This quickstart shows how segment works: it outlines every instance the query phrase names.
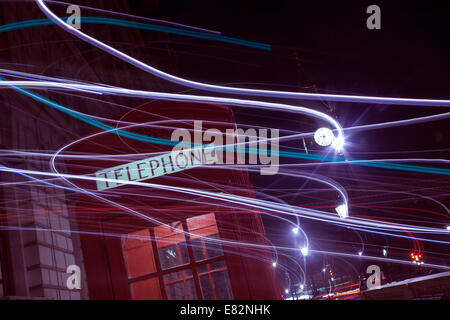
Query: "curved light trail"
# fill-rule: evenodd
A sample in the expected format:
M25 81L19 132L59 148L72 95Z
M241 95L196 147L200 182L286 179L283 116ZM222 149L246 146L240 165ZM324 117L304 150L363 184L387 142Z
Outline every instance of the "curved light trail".
M380 183L373 181L372 176L353 178L337 170L349 166L350 170L356 166L403 172L429 174L440 181L448 181L450 160L437 156L433 158L418 157L396 158L383 152L377 153L378 159L355 159L344 151L340 153L332 147L308 151L305 139L315 134L310 129L296 130L281 128L283 148L279 150L279 157L288 161L279 165L279 180L267 183L267 187L253 190L251 195L246 195L247 185L235 185L230 193L225 182L206 182L187 171L180 175L167 175L161 184L149 181L125 181L96 177L94 172L100 168L78 163L79 168L89 169L92 174L79 175L65 172L65 160L99 160L119 163L159 155L162 151L142 152L130 142L138 141L161 146L173 146L179 143L156 135L136 133L132 129L172 130L195 119L169 119L135 123L127 118L128 114L140 109L116 104L120 108L128 111L120 120L81 112L27 89L49 90L57 94L95 95L92 101L102 103L105 96L185 102L192 103L230 106L248 109L256 113L261 109L299 115L325 123L331 128L339 141L349 145L353 133L412 125L450 118L449 112L398 120L344 127L333 116L310 107L303 102L279 103L273 99L308 100L450 108L450 100L383 97L262 90L217 85L189 80L160 70L68 25L48 8L46 3L67 4L66 2L34 0L48 19L27 20L0 26L0 33L20 29L54 24L78 38L135 67L161 79L192 89L206 91L206 95L150 91L111 86L101 83L46 76L16 70L0 69L0 89L11 89L98 130L88 135L79 136L75 133L69 142L59 146L54 150L0 150L0 172L11 174L20 178L0 182L0 186L11 188L22 186L42 187L60 189L69 194L82 194L101 206L82 206L72 209L71 218L89 226L89 215L108 212L113 216L119 212L159 225L166 224L153 213L162 210L157 208L149 209L138 203L128 205L121 202L121 197L136 197L144 203L164 199L168 193L173 201L184 201L189 212L189 205L209 205L236 210L233 214L256 213L275 220L286 227L290 246L278 245L266 236L248 228L242 231L261 240L257 242L200 237L206 241L230 246L233 254L243 248L270 252L269 256L247 255L261 262L294 275L293 287L306 286L310 270L308 263L310 256L333 257L343 265L352 281L330 285L327 297L352 296L360 291L359 272L345 259L354 259L411 265L411 260L368 254L370 248L393 248L398 251L407 250L391 246L390 239L405 239L413 252L424 253L424 243L449 246L450 229L442 227L450 217L448 205L439 196L450 192L446 185L438 187L408 185L406 178L404 188L393 188L394 182ZM270 45L224 36L215 31L158 20L117 13L125 17L140 19L172 26L163 26L114 18L82 17L82 23L106 24L162 32L223 42L265 50L272 50ZM351 252L333 251L319 245L313 230L304 227L313 221L337 229L346 229L356 233L356 237L340 243L349 245ZM93 153L71 153L70 149L98 137L103 138L113 134L118 136L129 151L115 154L113 147ZM219 164L200 167L206 172L210 170L255 173L264 165L232 164ZM91 233L87 231L17 226L0 226L1 230L33 230L83 233L108 237L121 237L120 226L118 232ZM56 210L31 211L24 209L17 212L17 219L42 218L47 213L52 218L62 214ZM95 185L97 181L122 184L118 188L102 192L84 187L83 181ZM257 154L267 150L247 147L247 142L236 143L216 146L220 151L230 146L245 145L235 153ZM25 159L31 166L42 161L50 167L39 169L12 165L11 159ZM431 205L430 209L410 208L403 204L406 196L411 200L419 200ZM429 261L420 266L450 271L450 266ZM376 235L384 241L381 246L365 242L365 235ZM150 190L144 194L134 195L132 187ZM251 99L243 99L238 96L269 98L271 102ZM356 182L372 183L371 188L352 186ZM211 121L210 125L225 126L229 122ZM205 189L186 186L190 182L201 184ZM4 208L15 210L10 201L5 201ZM115 14L107 10L85 7L98 12ZM423 214L422 220L410 219L413 214ZM213 96L208 93L236 95L232 97ZM278 182L289 178L289 183L283 187ZM347 216L335 209L342 206ZM294 259L294 266L282 262ZM183 235L192 236L190 232L182 230ZM265 125L264 130L272 129L271 125ZM151 117L151 112L141 118ZM225 226L232 230L235 226ZM13 215L1 219L10 219Z

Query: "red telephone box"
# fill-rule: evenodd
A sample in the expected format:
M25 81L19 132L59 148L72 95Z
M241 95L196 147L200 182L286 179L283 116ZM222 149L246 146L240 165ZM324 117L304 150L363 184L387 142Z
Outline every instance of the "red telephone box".
M161 188L127 184L98 192L95 181L73 180L76 185L96 195L80 193L75 212L80 233L87 283L90 299L277 299L281 298L272 262L272 258L265 235L260 213L251 208L205 197L194 193L182 193ZM160 101L146 104L123 114L116 118L123 130L137 134L170 140L171 132L177 128L193 129L193 120L202 120L204 128L234 129L236 125L231 109L224 106L206 104ZM151 143L121 136L114 132L96 130L64 152L83 156L64 162L72 174L85 175L147 157L151 154L171 152L173 146ZM246 170L213 165L198 167L146 180L158 186L171 186L253 197L253 190ZM136 211L143 216L135 216Z

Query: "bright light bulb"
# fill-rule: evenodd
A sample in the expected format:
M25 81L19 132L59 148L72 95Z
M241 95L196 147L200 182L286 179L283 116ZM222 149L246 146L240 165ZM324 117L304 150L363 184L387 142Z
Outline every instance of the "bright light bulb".
M304 285L302 283L300 286L301 291L302 290L304 289Z
M301 247L301 252L303 256L307 256L308 254L308 248L306 247L302 248Z
M383 249L382 254L383 252L383 256L387 256L387 250L385 249Z
M331 281L334 281L334 277L331 277Z
M289 289L285 289L285 293L288 294L289 293Z
M363 253L361 251L357 253L359 254L357 255L362 256Z
M348 217L348 208L347 204L342 204L335 208L335 209L337 213L338 213L341 218L345 218Z
M276 262L272 262L272 266L275 268L277 265L277 263Z
M299 229L300 228L296 227L292 229L292 231L294 234L298 234L299 230Z
M343 136L341 135L334 139L334 140L332 144L333 148L337 151L342 151L344 147L345 141Z
M445 228L448 230L450 230L450 225Z
M326 269L324 268L321 270L324 272L326 272Z

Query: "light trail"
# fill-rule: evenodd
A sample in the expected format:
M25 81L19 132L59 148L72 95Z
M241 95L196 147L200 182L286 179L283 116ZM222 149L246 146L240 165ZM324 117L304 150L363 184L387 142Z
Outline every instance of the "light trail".
M67 84L43 82L38 83L44 87L60 88L65 87L71 88L72 87L90 89L95 89L107 92L117 92L123 94L164 100L209 102L253 108L263 107L311 115L328 122L338 131L338 136L343 136L343 130L340 126L334 119L323 113L311 109L282 104L264 102L258 101L211 97L172 94L140 91L125 89L108 88L74 84ZM366 166L398 170L438 174L450 175L450 169L417 166L386 163L374 160L362 160L332 157L325 157L308 153L296 152L280 150L280 156L302 159L307 159L338 163L351 163ZM38 82L29 81L0 81L0 87L12 87L16 90L32 98L104 130L111 130L111 127L92 119L85 115L75 111L27 90L17 87L17 85L31 87ZM123 132L117 129L113 129L120 135L142 141L172 145L176 145L173 141L149 137L138 134ZM425 161L430 162L430 160L425 159Z
M45 4L44 0L36 0L36 2L45 15L63 29L83 40L142 70L168 81L196 89L224 93L259 96L270 97L295 99L318 100L348 102L370 103L402 105L435 106L450 107L450 100L422 99L391 98L385 97L355 96L331 94L323 94L305 93L262 90L227 87L202 83L181 78L159 70L136 59L68 25L51 11Z
M221 42L268 51L272 50L271 45L225 36L214 32L183 29L146 23L114 18L96 17L80 17L80 23L113 25L117 26L126 27L178 35ZM12 23L0 26L0 33L27 28L43 26L48 26L56 23L50 19L36 19L34 20L29 20Z
M160 184L145 182L130 182L126 185L160 192L150 192L144 195L136 195L144 200L163 199L162 193L174 194L171 200L178 201L185 195L192 197L185 203L209 205L212 201L219 207L231 208L241 214L240 209L245 208L246 212L264 214L299 228L309 253L405 264L411 261L319 250L311 248L306 231L301 228L298 219L303 218L349 229L357 233L363 252L365 244L358 231L414 241L414 249L422 250L420 241L446 245L450 242L425 236L449 236L450 230L436 227L429 227L380 221L373 217L351 217L344 219L338 218L336 214L321 210L327 206L293 205L284 200L288 197L296 197L299 192L322 205L325 199L318 199L317 190L330 191L339 196L326 202L343 201L348 208L361 208L394 209L394 206L375 206L356 204L353 196L351 205L345 188L334 180L319 174L298 172L298 168L313 166L346 164L393 170L441 175L443 179L450 174L450 169L407 164L414 163L450 164L450 160L418 158L398 159L355 159L347 157L323 155L299 152L292 148L278 152L282 158L311 160L319 162L280 165L279 176L318 182L322 187L313 188L308 196L302 185L294 191L280 191L274 196L267 190L256 190L253 197L238 195L245 187L233 186L233 190L236 194L219 192L226 184L204 182L193 177L197 182L202 182L215 192L197 188L175 187L169 184L180 185L192 178L167 177L168 184ZM409 119L363 125L344 128L331 116L307 107L290 104L222 97L148 91L106 86L102 84L48 77L21 72L1 69L2 74L24 80L16 81L0 81L0 88L11 88L24 95L101 130L89 136L74 140L53 153L46 153L11 150L0 150L0 157L31 156L50 158L51 172L18 168L0 165L0 171L19 174L28 179L27 183L62 188L75 193L79 192L109 205L112 216L117 210L158 225L165 224L139 206L125 205L106 197L133 196L132 190L122 189L99 195L95 190L84 189L75 183L81 181L124 182L118 180L63 173L57 169L57 160L86 159L101 159L121 162L126 159L138 157L152 153L120 154L63 154L67 149L92 137L111 133L126 138L160 145L173 146L179 142L124 130L142 125L154 129L166 129L173 128L161 122L135 123L110 119L79 112L23 88L52 89L57 92L74 91L87 94L95 94L103 98L107 95L148 99L202 103L213 103L257 110L275 110L308 116L327 122L341 138L347 133L409 125L450 118L450 112ZM25 21L0 27L0 32L26 27L54 24L92 45L159 78L193 89L220 93L273 98L336 101L413 106L450 107L450 100L400 98L294 92L250 89L216 85L188 80L162 71L130 56L68 25L49 10L43 0L35 0L48 19ZM276 246L268 238L265 245L242 241L219 240L202 237L206 240L232 246L256 249L270 249L276 257L284 251L299 254L298 246L289 247ZM174 29L117 19L93 17L84 17L81 22L119 25L126 27L157 31ZM213 169L257 171L260 166L215 165ZM404 193L433 202L450 212L446 205L431 196L398 191L391 193ZM311 136L312 132L300 133L291 131L279 141L295 141L302 137ZM449 266L427 263L425 267L450 270ZM217 33L205 30L207 39L213 40L218 37ZM193 36L198 31L184 30L179 35ZM262 151L246 147L244 153L251 154ZM52 183L60 180L70 186L64 187ZM307 274L296 261L305 281ZM379 185L377 189L370 189L371 193L383 191ZM21 182L0 184L14 187ZM96 212L95 208L85 209L88 214ZM412 232L423 233L424 237L416 237ZM265 263L273 263L271 259L259 259ZM132 145L122 138L123 143L133 149ZM437 214L433 209L423 213ZM238 39L234 44L246 45ZM292 218L297 218L297 224L291 222ZM55 229L48 229L44 231L63 231ZM120 233L101 235L116 236ZM223 36L223 40L235 40ZM409 208L395 207L404 211ZM73 216L81 221L83 217ZM82 233L79 229L70 231ZM436 194L446 190L436 190ZM190 121L169 119L171 121ZM183 231L187 236L192 233ZM244 230L250 234L253 230ZM401 222L410 221L397 219Z
M293 206L284 207L282 204L276 204L262 200L257 200L240 196L227 194L223 194L188 188L154 184L146 182L138 182L134 181L125 183L131 185L142 186L203 196L211 199L224 201L238 205L244 205L248 207L288 215L296 215L301 213L303 218L307 217L311 219L323 221L329 221L339 225L350 226L354 227L358 225L368 227L381 228L400 231L405 230L428 233L441 234L450 234L450 230L414 226L398 224L394 225L374 222L366 219L354 218L344 220L326 213L316 210L306 208L294 207L298 213L292 214ZM16 169L5 167L0 167L0 171L30 174L41 176L50 176L68 179L109 182L113 183L124 182L119 180L95 177L77 175L60 173L44 172L32 170ZM140 216L146 220L150 220L154 223L153 218L137 212ZM110 204L118 205L112 201L107 200ZM124 207L125 210L129 210L129 208Z
M87 9L92 11L104 13L111 14L128 18L137 19L150 22L175 26L176 27L190 29L205 32L217 34L221 34L221 32L202 28L197 27L165 20L149 18L145 17L128 14L107 10L81 5L77 5L81 8ZM73 4L61 1L47 0L48 3L51 3L64 6L69 6ZM30 2L33 1L34 3L34 0L29 0Z

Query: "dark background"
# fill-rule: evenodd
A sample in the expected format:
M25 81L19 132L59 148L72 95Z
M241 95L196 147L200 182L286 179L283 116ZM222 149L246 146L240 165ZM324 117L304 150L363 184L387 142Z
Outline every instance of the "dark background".
M115 46L160 69L178 76L202 82L259 88L311 92L353 94L413 98L450 99L449 27L450 11L446 6L447 1L296 1L214 0L192 1L129 1L129 9L123 6L124 1L71 1L83 5L126 12L145 17L163 19L218 31L227 36L271 44L273 50L267 51L216 42L142 31L143 39L127 37L129 30L115 33L121 27L101 26L82 26L87 33L110 42ZM355 166L337 168L320 168L318 172L341 183L348 190L351 203L360 207L350 207L351 215L375 218L395 222L419 225L429 223L436 227L445 227L449 218L414 210L401 210L397 208L428 210L445 214L442 207L416 196L394 193L401 191L412 191L434 197L449 206L450 179L445 176L377 169ZM347 135L346 156L362 159L416 158L449 159L450 132L448 119L415 125L355 133ZM446 108L418 107L348 103L290 101L294 104L310 106L335 116L344 127L405 119L446 112ZM322 223L316 223L301 219L301 223L310 238L312 249L357 253L360 241L355 232ZM234 108L239 124L267 125L291 130L309 132L319 125L303 117L279 112L257 111ZM47 28L52 32L72 41L83 50L82 56L94 69L100 61L107 63L105 74L110 71L119 83L119 70L124 70L143 88L155 90L147 80L150 76L123 63L119 69L111 57L52 27ZM305 181L252 176L254 187L278 196L277 189L290 188L300 192L285 201L300 206L312 206L328 201L333 195L323 195L324 201L313 201L302 196L303 189L319 187ZM336 265L338 275L351 275L355 273L363 274L370 261L312 254L308 257L307 271L309 275L321 274L324 264ZM362 233L367 254L380 256L381 248L388 245L393 258L407 260L412 244L411 240ZM265 222L267 234L279 246L293 246L293 240L287 226L269 217ZM427 262L450 266L448 246L422 242ZM418 270L412 267L386 264L383 268L392 281L436 270ZM381 30L367 30L366 25L366 7L376 3L381 9ZM44 17L35 7L33 11L12 12L5 15L1 24ZM166 84L157 89L167 91L180 92L187 89ZM302 144L294 141L282 147L302 150ZM48 74L66 76L67 69L63 67ZM282 263L295 274L295 269L287 258ZM131 53L126 45L140 42ZM97 73L100 81L110 81L101 73ZM91 113L99 112L97 108L85 106ZM82 10L82 15L102 15ZM280 273L280 284L284 286L285 276ZM381 193L380 190L393 190L392 194ZM51 5L63 15L62 8ZM374 208L375 204L392 208ZM299 253L290 255L299 261ZM21 62L26 61L20 57L11 57ZM312 151L323 152L312 145Z

